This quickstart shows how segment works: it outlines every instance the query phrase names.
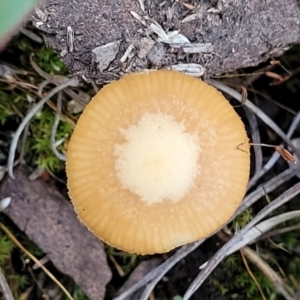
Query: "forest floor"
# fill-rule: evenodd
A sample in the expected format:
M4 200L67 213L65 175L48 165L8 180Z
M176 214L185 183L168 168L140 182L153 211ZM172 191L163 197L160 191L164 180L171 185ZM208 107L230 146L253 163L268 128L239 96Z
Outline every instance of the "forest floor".
M207 300L212 299L295 299L300 281L300 216L295 217L283 222L267 234L263 232L250 247L260 259L256 261L241 250L224 258L221 262L191 299ZM282 56L257 67L240 70L211 78L240 93L241 103L229 95L225 94L245 123L251 141L275 146L281 144L283 140L274 126L264 118L259 118L245 106L246 98L273 120L285 134L290 130L291 124L295 125L289 135L285 135L284 149L289 149L287 141L300 151L300 128L298 122L300 111L300 46L294 46ZM21 34L11 41L0 55L0 174L4 183L7 179L7 164L9 156L9 149L15 132L33 105L39 101L39 88L49 93L54 85L40 85L45 79L43 71L50 76L70 76L58 57L42 43L38 43ZM31 180L43 180L47 186L56 188L67 200L65 162L55 155L50 141L57 110L56 101L51 99L32 118L17 146L17 162L31 171ZM252 154L251 186L248 192L249 198L259 191L260 187L265 187L265 192L256 199L254 204L248 207L227 226L231 233L237 232L257 216L260 211L287 190L296 186L299 181L292 163L284 160L287 156L274 158L275 147L253 147ZM15 299L66 299L63 293L34 261L14 243L6 232L0 229L0 266ZM189 254L184 255L180 260L158 283L150 295L150 300L181 299L199 272L199 266L212 257L229 238L226 232L220 231ZM140 281L147 271L168 260L175 252L151 257L126 254L105 245L105 251L112 278L107 286L105 300L112 299L132 273L136 275L134 282ZM72 278L72 273L67 276L60 272L52 262L47 259L47 255L22 232L4 212L0 216L0 220L26 249L39 260L46 259L44 264L67 289L75 300L88 299ZM83 106L67 95L63 95L60 125L56 128L55 137L57 150L64 155L74 126ZM299 195L273 209L268 217L300 210ZM89 84L82 84L78 87L71 89L84 101L94 95L97 87ZM140 275L133 272L139 265L141 270ZM269 186L272 179L281 183ZM279 276L279 283L274 283L274 276ZM281 287L289 292L281 293ZM266 273L266 264L270 269ZM261 261L265 263L263 268Z

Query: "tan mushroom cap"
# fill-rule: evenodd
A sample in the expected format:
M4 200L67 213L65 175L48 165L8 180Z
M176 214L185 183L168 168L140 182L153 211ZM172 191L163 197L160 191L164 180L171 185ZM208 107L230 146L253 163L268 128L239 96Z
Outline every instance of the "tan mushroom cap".
M104 87L89 103L80 117L69 144L67 156L67 170L69 193L80 220L98 237L110 245L128 252L147 254L166 252L176 247L208 236L225 224L238 207L245 193L248 180L250 163L248 140L243 123L232 107L220 92L202 81L180 73L169 71L150 71L127 76Z

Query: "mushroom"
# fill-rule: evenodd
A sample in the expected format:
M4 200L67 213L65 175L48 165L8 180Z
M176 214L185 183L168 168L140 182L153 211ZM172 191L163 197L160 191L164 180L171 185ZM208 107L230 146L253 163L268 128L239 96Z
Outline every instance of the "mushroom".
M248 140L243 123L232 107L221 93L201 80L173 71L147 71L126 76L119 80L107 85L92 99L83 112L78 121L68 147L66 168L68 180L69 194L79 218L95 235L108 244L128 252L143 254L163 253L181 245L209 236L228 221L239 205L245 193L249 175L250 160Z

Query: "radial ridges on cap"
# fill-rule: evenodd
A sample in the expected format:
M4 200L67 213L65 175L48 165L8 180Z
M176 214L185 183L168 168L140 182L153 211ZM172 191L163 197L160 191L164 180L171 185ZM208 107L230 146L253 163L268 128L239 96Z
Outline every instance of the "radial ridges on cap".
M66 168L67 172L69 193L80 220L96 235L107 243L125 251L146 254L166 252L183 244L189 243L210 235L227 222L234 213L243 198L247 185L250 163L248 138L241 119L220 92L202 81L177 72L164 71L148 71L125 76L121 79L106 86L94 97L83 112L80 118L69 143ZM238 148L242 144L242 151Z

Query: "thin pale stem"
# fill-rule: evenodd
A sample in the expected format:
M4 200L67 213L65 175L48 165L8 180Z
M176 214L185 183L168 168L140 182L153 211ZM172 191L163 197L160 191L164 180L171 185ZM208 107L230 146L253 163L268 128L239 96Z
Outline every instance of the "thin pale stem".
M52 151L57 158L62 161L66 161L66 156L58 151L56 147L56 143L55 138L57 130L60 120L60 116L62 105L62 92L60 92L58 93L57 106L57 113L56 111L54 122L52 126L50 140L50 146Z
M48 100L55 95L55 94L69 86L74 86L77 82L78 81L74 78L71 79L59 85L53 89L43 98L35 105L34 105L28 113L23 119L14 135L10 145L7 167L8 169L8 173L11 178L15 179L14 175L13 174L13 167L17 145L20 137L24 129L31 119L43 106L46 102Z

